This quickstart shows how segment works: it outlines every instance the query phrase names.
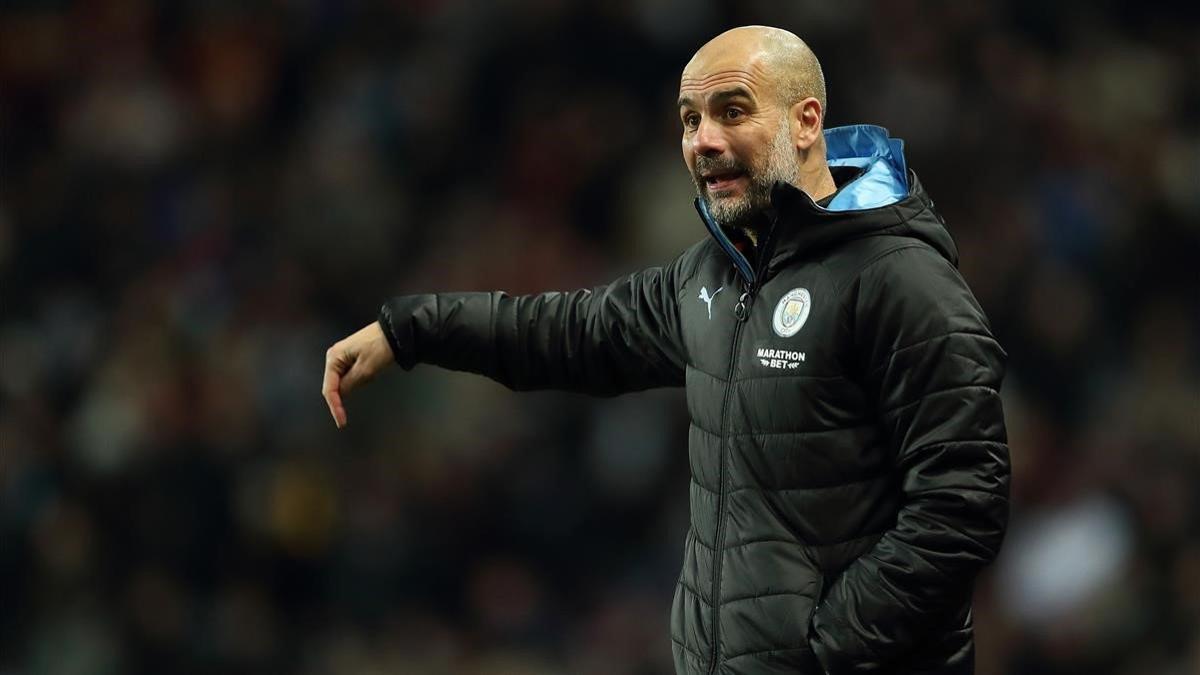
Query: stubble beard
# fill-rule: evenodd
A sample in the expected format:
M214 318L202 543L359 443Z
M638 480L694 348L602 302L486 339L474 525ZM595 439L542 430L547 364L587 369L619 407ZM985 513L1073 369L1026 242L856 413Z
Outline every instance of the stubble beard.
M784 120L780 125L764 164L760 169L753 169L732 158L727 160L697 157L693 180L698 194L706 203L710 212L719 225L730 228L755 229L759 215L770 205L771 190L777 180L796 185L800 175L799 161L791 142L788 124ZM749 180L748 188L742 195L713 198L700 175L708 170L743 170Z

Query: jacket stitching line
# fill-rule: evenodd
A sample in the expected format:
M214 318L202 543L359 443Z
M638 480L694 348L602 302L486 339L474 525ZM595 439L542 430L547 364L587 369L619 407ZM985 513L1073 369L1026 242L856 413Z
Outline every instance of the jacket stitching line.
M727 551L752 545L766 543L777 543L788 544L806 548L808 545L795 540L768 538L762 539L754 540L728 545L723 549Z
M720 604L723 606L733 603L768 597L785 596L798 596L807 597L811 595L807 590L789 590L785 591L775 591L743 596L734 597L722 600Z
M727 494L743 491L751 491L775 493L786 492L806 492L825 491L843 488L864 483L873 482L888 478L890 474L879 474L863 478L829 485L803 486L776 488L752 486L739 486Z
M793 435L812 435L873 428L875 424L860 424L842 427L834 427L826 429L804 430L760 431L734 432L725 435L729 437L764 436ZM693 420L690 425L710 436L722 438L721 434L708 429L698 424Z
M766 487L746 485L734 487L726 492L727 495L747 491L770 493L791 492L806 492L827 491L880 480L888 478L891 474L884 473L835 484L810 486L780 487ZM716 491L700 483L692 477L691 482L707 492L715 493Z
M922 521L925 526L932 525L946 527L959 537L968 541L984 551L989 555L993 556L997 553L998 549L982 541L977 537L949 523L922 514L920 509L905 509L906 515L910 518ZM910 542L907 545L916 550L927 554L931 552L937 554L936 550ZM927 564L941 574L945 574L944 570L936 563L926 559ZM998 496L991 493L986 493L992 496ZM877 556L871 556L877 560Z
M970 486L957 486L953 487L927 488L925 489L905 492L905 496L916 497L920 497L931 494L935 494L950 491L957 493L967 492L984 495L990 497L1002 497L1003 495L988 489Z
M860 535L848 539L822 543L812 542L804 542L776 539L768 539L754 540L726 546L722 551L727 551L731 549L762 543L790 543L805 549L826 548L845 545L859 541L882 536L893 528L891 528ZM695 536L695 541L711 552L716 553L716 548ZM694 594L699 595L696 591L682 582L682 577L678 582Z
M722 377L715 375L693 365L689 364L689 368L692 370L724 384L728 384L728 381Z
M690 481L690 483L695 485L702 490L708 493L717 495L718 491L712 488L706 486L700 483L693 478ZM708 547L711 548L711 546Z
M913 449L924 449L926 450L943 446L959 444L989 444L1007 447L1007 442L997 441L993 439L973 438L957 438L951 440L939 441L931 443L918 445Z
M805 646L800 647L778 648L754 651L740 653L735 655L726 657L726 662L733 659L744 657L775 653L803 651L812 653L811 647Z
M849 539L831 542L823 543L790 542L786 540L768 539L753 540L728 546L723 550L729 550L735 548L761 543L792 543L804 548L827 548L835 546L840 546L862 540L881 537L893 528L885 529L860 535ZM814 566L819 568L819 564Z
M928 397L964 389L986 389L994 394L998 394L995 388L989 385L983 384L964 384L927 392L922 392L916 400L890 407L880 410L879 415L882 417L912 406L922 403Z
M751 375L738 377L731 381L735 384L754 380L773 379L788 379L792 378L822 380L842 380L850 382L854 382L854 380L844 375L820 375L800 373L789 373L785 374L773 374ZM724 378L713 374L691 364L688 366L692 370L724 384L728 384L732 382Z
M712 431L701 426L692 421L691 426L704 433L708 435L714 437L719 438L722 436L718 433Z
M672 636L670 639L673 643L678 645L688 654L700 660L701 664L705 662L703 656L689 648L686 643Z
M775 431L760 431L738 432L729 435L734 437L757 436L798 435L809 435L847 431L872 428L876 425L869 424L841 427L835 427L827 429L815 430L797 430Z
M928 337L912 343L894 349L889 352L885 363L871 370L868 376L873 375L888 366L895 355L901 352L915 348L937 340L942 340L950 337L959 336L963 336L976 337L1000 345L993 335L971 331L955 330ZM965 355L961 355L980 365L988 365L980 363Z
M780 488L749 486L740 486L727 491L726 495L742 492L777 493L788 492L815 492L826 491L848 487L864 483L879 481L888 477L885 473L875 476L837 484L820 486ZM700 483L693 478L691 482L704 491L715 495L717 491Z
M697 590L681 579L678 583L684 590L696 597L699 601L708 606L715 609L715 605L710 601L705 599Z
M798 373L789 373L785 374L768 374L744 376L736 379L733 383L737 383L767 379L783 379L788 378L822 380L838 380L853 381L849 378L842 375L821 375Z

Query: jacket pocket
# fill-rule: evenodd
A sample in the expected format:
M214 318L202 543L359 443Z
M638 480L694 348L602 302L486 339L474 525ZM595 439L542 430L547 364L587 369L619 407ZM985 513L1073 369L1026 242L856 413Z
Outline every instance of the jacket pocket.
M816 581L817 587L806 623L806 637L811 634L813 621L814 616L824 597L826 582L825 574L821 571L817 577Z
M808 648L810 662L805 673L809 672L821 675L827 674L813 647L812 638L814 634L814 617L824 598L827 581L824 572L819 572L816 581L816 589L805 626L805 643Z

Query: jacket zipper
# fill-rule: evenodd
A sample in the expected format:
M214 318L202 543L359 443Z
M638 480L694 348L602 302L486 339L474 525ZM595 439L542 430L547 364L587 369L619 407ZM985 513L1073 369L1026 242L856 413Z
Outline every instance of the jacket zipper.
M731 347L729 368L722 406L721 439L725 443L730 396L733 390L739 343L743 326L749 317L753 300L768 266L775 226L773 222L757 256L757 269L752 268L747 259L736 248L716 223L703 200L698 198L695 204L707 229L731 258L742 277L740 285L742 290L734 310L736 321ZM721 449L718 479L717 530L715 534L712 588L713 614L712 644L709 673L715 673L719 662L720 626L720 593L725 527L725 478L728 453Z
M725 492L726 469L729 453L721 448L718 478L717 527L713 551L712 596L713 619L712 624L712 643L709 673L715 673L718 664L720 637L720 593L725 527ZM723 446L726 441L726 433L728 426L729 401L733 389L739 343L743 326L749 314L748 299L750 286L742 282L743 291L735 308L736 322L733 335L727 381L723 398L721 420L721 440Z

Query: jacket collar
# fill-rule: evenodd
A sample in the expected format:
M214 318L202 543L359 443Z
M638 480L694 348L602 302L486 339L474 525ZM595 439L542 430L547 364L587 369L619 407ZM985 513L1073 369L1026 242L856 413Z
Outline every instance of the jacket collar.
M741 232L718 226L701 197L694 204L710 234L730 257L748 285L756 286L787 260L843 240L884 233L905 223L933 206L913 172L907 169L903 154L903 141L889 137L886 129L872 125L855 125L825 130L828 163L839 189L827 206L817 205L807 193L788 183L776 182L772 189L770 206L764 211L758 250L769 258L766 266L741 251L754 252Z

